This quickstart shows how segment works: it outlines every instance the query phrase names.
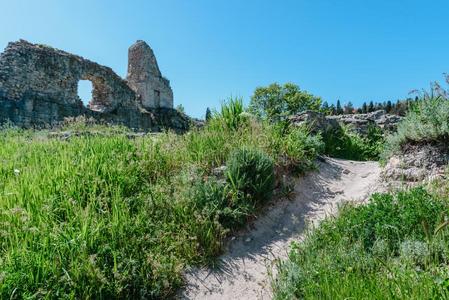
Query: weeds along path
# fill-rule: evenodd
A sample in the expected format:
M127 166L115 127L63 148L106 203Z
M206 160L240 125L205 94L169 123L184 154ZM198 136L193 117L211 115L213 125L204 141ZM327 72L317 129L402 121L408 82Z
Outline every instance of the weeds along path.
M187 287L179 296L182 299L271 299L270 277L269 273L274 269L275 260L286 258L291 241L300 240L306 224L311 223L315 224L328 215L335 213L338 205L345 201L363 201L373 192L377 190L379 185L380 168L377 162L359 162L326 158L326 160L318 163L318 170L296 180L293 199L279 201L267 209L266 213L254 222L248 230L230 242L226 253L219 258L218 266L213 269L198 269L190 270L186 275Z

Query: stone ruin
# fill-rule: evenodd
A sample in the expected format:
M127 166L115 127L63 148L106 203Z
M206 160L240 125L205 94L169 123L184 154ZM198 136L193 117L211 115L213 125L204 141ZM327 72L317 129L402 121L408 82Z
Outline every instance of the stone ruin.
M49 47L21 40L9 44L0 56L0 124L8 122L20 127L33 128L51 127L60 124L65 118L83 116L103 122L124 125L136 130L151 131L159 131L163 129L172 129L181 133L189 128L190 119L173 108L173 93L168 80L162 76L152 49L143 41L138 41L129 48L128 71L126 81L118 76L111 68L103 66L79 56ZM92 84L92 98L86 107L78 95L78 84L80 80L89 80Z

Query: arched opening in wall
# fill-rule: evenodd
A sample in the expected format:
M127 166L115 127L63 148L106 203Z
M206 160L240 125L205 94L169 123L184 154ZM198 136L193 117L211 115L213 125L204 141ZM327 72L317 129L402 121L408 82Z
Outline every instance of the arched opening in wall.
M93 85L91 81L89 80L80 80L78 83L78 95L81 100L82 100L83 104L85 107L89 107L88 105L91 101L93 98Z

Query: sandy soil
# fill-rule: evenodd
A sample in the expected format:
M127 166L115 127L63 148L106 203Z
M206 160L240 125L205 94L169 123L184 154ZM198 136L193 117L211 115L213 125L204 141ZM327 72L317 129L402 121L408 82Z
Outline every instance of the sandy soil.
M271 299L269 270L275 271L273 267L276 259L286 258L290 243L295 240L300 240L307 223L316 224L325 217L336 212L338 205L345 201L361 201L366 200L367 196L379 188L380 166L375 162L358 162L326 158L323 162L318 162L318 170L296 180L295 184L293 200L283 200L268 208L267 212L261 216L245 231L231 241L225 254L219 258L218 266L213 269L193 269L186 273L187 288L180 293L179 298L184 299Z

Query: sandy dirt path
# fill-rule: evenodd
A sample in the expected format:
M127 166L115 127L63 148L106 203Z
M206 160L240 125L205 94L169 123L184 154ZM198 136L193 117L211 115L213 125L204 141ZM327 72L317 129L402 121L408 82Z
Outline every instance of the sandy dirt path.
M193 269L186 273L187 286L178 297L182 299L271 299L270 281L268 271L273 269L275 259L282 259L287 257L290 243L295 240L300 240L306 224L311 223L316 224L325 217L336 212L338 205L345 201L363 201L373 192L377 190L379 185L380 168L377 162L359 162L327 158L319 163L317 170L297 179L295 183L293 200L282 200L269 207L264 215L259 217L248 229L229 243L227 251L219 259L218 267L214 269Z

